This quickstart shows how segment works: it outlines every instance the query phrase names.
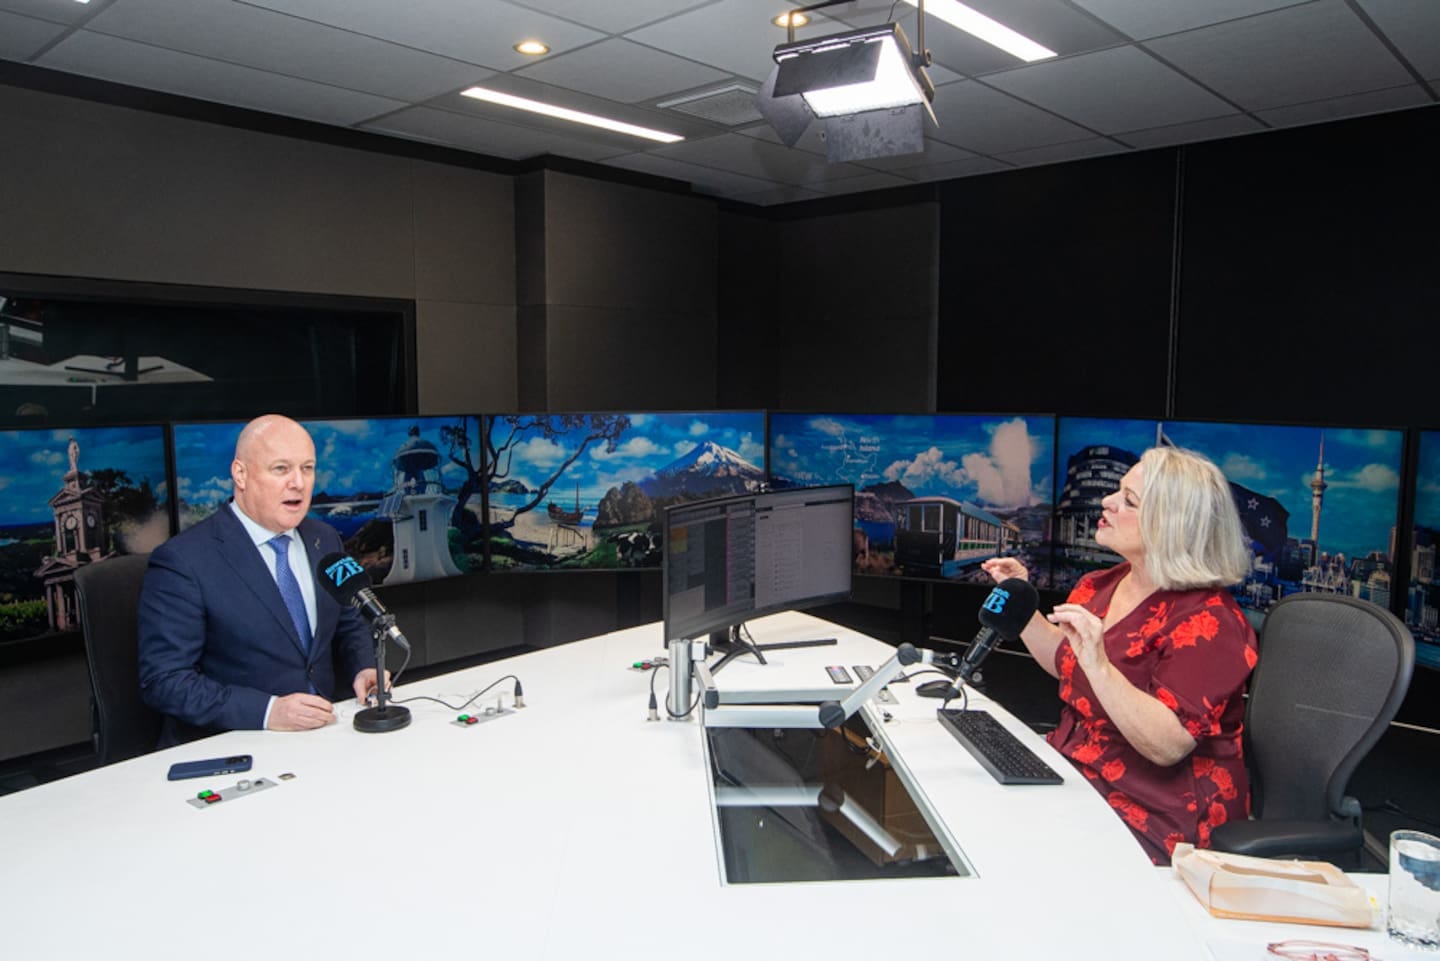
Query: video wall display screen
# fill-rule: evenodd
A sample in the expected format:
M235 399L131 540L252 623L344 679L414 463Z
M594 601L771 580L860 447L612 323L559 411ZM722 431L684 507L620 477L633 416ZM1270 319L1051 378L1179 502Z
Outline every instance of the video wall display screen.
M170 522L164 426L54 428L0 431L0 604L0 643L60 631L80 630L73 575L78 568L120 554L149 552L169 538Z
M934 415L775 413L770 416L771 481L776 488L847 483L854 486L854 572L863 575L893 576L983 584L992 582L979 565L987 558L1012 555L1026 565L1036 586L1049 587L1054 473L1054 417L1050 415Z
M1413 523L1410 540L1411 550L1411 577L1405 601L1405 620L1416 639L1416 663L1440 670L1440 580L1436 568L1436 554L1440 547L1440 431L1419 431Z
M1262 612L1287 594L1303 591L1339 593L1366 599L1388 609L1391 605L1394 531L1398 514L1403 432L1396 430L1059 417L1057 430L1056 587L1069 590L1085 572L1118 563L1120 558L1095 544L1094 533L1102 498L1117 488L1119 480L1149 447L1166 444L1193 449L1213 460L1229 480L1250 546L1253 564L1245 581L1231 590L1242 605Z
M476 438L480 419L469 415L422 417L396 417L300 421L314 439L317 464L309 515L333 526L344 540L345 547L377 584L395 584L457 575L483 568L482 498ZM243 422L177 423L173 427L179 525L183 531L224 506L233 494L230 467Z
M659 569L662 559L661 524L664 507L713 496L757 491L765 484L765 414L752 412L579 413L485 415L480 422L489 515L487 525L492 569L522 571Z

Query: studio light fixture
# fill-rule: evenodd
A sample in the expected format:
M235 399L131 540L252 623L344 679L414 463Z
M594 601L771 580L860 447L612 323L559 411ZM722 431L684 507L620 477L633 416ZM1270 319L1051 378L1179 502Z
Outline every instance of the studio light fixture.
M787 146L794 146L814 119L823 122L827 159L832 163L919 152L923 150L925 118L936 123L931 104L935 90L925 70L930 58L923 50L923 0L919 21L922 50L913 52L901 27L894 22L796 42L790 27L790 42L777 46L773 53L775 64L756 98L756 107ZM828 0L791 13L827 6L840 0Z
M523 55L532 56L538 56L548 53L550 50L549 46L538 40L528 39L520 42L514 45L514 49Z
M501 92L478 86L474 86L460 92L464 96L502 106L539 114L550 117L668 144L684 140L682 136L548 103Z

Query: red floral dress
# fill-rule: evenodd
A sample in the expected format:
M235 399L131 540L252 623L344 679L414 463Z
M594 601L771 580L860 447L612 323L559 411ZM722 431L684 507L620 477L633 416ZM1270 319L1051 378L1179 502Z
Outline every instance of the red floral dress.
M1207 848L1212 828L1229 820L1248 818L1249 788L1241 747L1245 684L1258 659L1254 632L1232 597L1223 589L1154 592L1104 634L1109 661L1135 686L1166 704L1198 743L1192 754L1168 768L1147 760L1126 741L1107 716L1067 640L1061 643L1055 655L1063 704L1059 724L1047 740L1073 763L1119 814L1157 865L1168 864L1175 844L1184 840ZM1068 599L1102 618L1130 564L1123 564L1082 578Z

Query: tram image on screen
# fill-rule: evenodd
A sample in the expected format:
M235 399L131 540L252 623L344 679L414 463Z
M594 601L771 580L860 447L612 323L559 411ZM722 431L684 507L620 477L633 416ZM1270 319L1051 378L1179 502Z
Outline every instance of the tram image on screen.
M1056 588L1069 589L1088 571L1118 563L1119 557L1095 544L1094 533L1102 498L1117 488L1120 477L1152 446L1172 445L1193 449L1214 461L1228 478L1248 541L1253 563L1244 581L1231 589L1240 605L1263 612L1285 595L1304 591L1348 594L1390 608L1392 588L1392 535L1397 519L1403 431L1378 429L1060 417L1057 430L1058 497L1056 515Z
M667 639L697 638L763 615L847 599L851 588L851 561L853 489L848 484L724 497L672 507L664 515L664 620Z
M1054 417L1050 415L970 414L911 415L776 413L770 419L770 466L772 486L779 488L809 484L849 483L856 488L854 570L858 574L942 580L989 585L991 579L979 567L986 558L1013 555L1027 567L1036 586L1048 587L1052 506Z

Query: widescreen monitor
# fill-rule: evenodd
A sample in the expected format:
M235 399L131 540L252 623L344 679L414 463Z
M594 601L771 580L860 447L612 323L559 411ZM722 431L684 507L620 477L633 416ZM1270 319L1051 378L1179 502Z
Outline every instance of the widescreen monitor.
M760 490L766 481L763 411L743 412L563 413L487 415L481 419L479 446L486 451L484 486L488 496L487 536L492 569L505 571L614 570L658 569L661 562L661 516L665 508L697 499Z
M1171 445L1192 449L1213 460L1229 480L1249 543L1252 562L1245 581L1231 589L1240 605L1261 613L1285 595L1302 591L1336 592L1369 600L1389 610L1392 606L1393 534L1398 514L1403 432L1397 430L1253 424L1060 417L1057 429L1056 588L1069 590L1085 572L1116 564L1120 558L1095 543L1094 532L1102 498L1117 487L1120 478L1150 446Z
M1440 431L1419 431L1413 519L1413 525L1408 542L1411 552L1410 579L1404 599L1404 617L1416 640L1416 662L1440 670L1440 579L1436 567L1436 554L1440 549Z
M988 558L1011 555L1024 563L1038 587L1049 586L1055 416L1003 414L880 414L772 413L769 432L771 482L774 487L847 483L855 487L855 573L989 585L992 579L979 566Z
M389 585L458 575L483 568L481 474L480 451L476 444L478 418L468 415L420 417L411 416L300 421L315 441L317 465L310 515L329 524L341 534L347 551L360 562L374 582ZM174 423L173 436L180 529L186 529L227 504L233 494L230 467L243 422Z
M61 631L80 630L74 582L75 569L120 554L150 552L171 534L164 426L163 425L27 429L0 431L0 622L0 643Z
M667 639L698 638L767 614L845 600L851 590L853 488L846 484L717 498L672 507L665 511L663 528L664 558L663 615Z

